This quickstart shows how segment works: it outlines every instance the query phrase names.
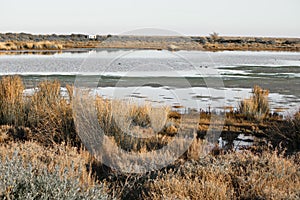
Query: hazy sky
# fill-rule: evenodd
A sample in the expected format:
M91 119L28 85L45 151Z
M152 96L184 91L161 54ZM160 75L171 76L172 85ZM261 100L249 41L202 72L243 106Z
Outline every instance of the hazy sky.
M42 33L71 33L104 34L117 34L142 28L154 28L165 29L178 32L184 35L207 35L212 32L217 32L221 35L245 35L268 36L281 36L300 37L300 0L209 0L104 0L0 0L1 5L0 14L0 32L19 32Z

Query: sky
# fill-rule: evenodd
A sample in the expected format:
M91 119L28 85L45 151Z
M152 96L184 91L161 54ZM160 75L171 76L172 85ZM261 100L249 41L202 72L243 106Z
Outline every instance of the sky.
M60 34L78 33L91 34L124 34L129 32L133 34L141 34L149 32L153 29L153 34L157 34L155 30L160 30L158 34L175 35L208 35L214 31L224 36L264 36L287 37L300 37L300 0L184 0L0 0L0 32L21 32L49 34L55 33Z

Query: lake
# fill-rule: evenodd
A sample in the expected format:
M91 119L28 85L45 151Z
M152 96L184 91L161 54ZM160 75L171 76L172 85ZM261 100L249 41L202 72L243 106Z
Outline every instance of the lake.
M175 52L150 50L110 50L96 49L88 51L83 50L58 53L52 52L45 54L26 54L0 55L0 75L18 74L22 77L29 93L42 80L48 80L59 79L63 84L74 84L78 87L89 87L93 92L108 98L128 99L140 102L149 102L153 104L166 104L180 108L184 112L189 109L206 110L221 110L227 107L237 107L239 101L244 98L248 98L254 85L258 85L270 91L269 99L272 111L280 112L285 115L290 115L299 109L300 101L300 53L288 52L259 52L237 51L212 52L196 51L179 51Z

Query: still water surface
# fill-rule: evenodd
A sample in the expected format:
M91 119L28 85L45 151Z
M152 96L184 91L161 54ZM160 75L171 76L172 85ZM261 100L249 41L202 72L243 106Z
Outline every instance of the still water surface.
M190 109L222 109L227 106L237 107L239 101L250 96L252 86L258 85L271 91L269 97L272 111L280 111L284 114L291 114L300 108L300 53L286 52L243 52L237 51L227 52L181 51L177 52L146 50L94 50L90 51L56 53L45 55L31 55L27 54L5 55L0 56L0 75L17 74L22 75L29 93L42 80L60 79L63 84L74 84L79 87L86 87L91 88L93 92L108 98L126 98L150 102L154 104L165 104L173 106L183 106L185 110Z

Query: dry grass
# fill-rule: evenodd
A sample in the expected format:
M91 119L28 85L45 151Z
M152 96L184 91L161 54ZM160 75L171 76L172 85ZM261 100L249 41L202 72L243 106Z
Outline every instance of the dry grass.
M160 147L166 143L166 141L157 139L157 133L161 133L165 131L165 128L168 122L169 107L163 106L158 108L154 108L149 104L139 105L133 102L129 102L117 100L110 100L104 99L98 96L96 99L96 107L98 115L98 120L102 129L106 135L114 137L117 144L123 146L121 147L129 151L139 151L146 148L147 150L154 149Z
M216 32L212 32L214 33L209 34L211 39L213 40L211 41L215 41L220 38L219 34Z
M189 161L175 170L167 171L154 180L149 183L149 190L146 192L149 199L298 199L300 196L300 165L295 163L294 158L289 159L278 156L276 152L271 153L265 152L260 155L256 155L250 152L244 151L244 152L228 154L216 158L209 156L196 161Z
M78 150L77 148L64 145L65 144L52 146L51 148L46 148L37 143L33 142L27 142L23 143L11 143L0 145L0 159L12 158L17 151L19 155L25 163L38 163L40 167L46 167L50 171L54 171L55 166L60 166L62 170L65 168L69 168L73 165L74 168L78 170L80 169L85 169L81 173L81 180L80 180L82 184L93 185L95 184L95 180L92 176L90 172L87 171L85 165L91 162L92 158L88 152L82 150ZM74 172L80 172L76 171Z
M35 130L36 136L41 143L42 140L45 144L50 143L59 143L63 141L70 142L74 145L79 144L79 139L75 132L75 130L72 113L72 107L71 102L66 99L62 97L60 89L61 89L61 84L57 81L46 81L40 83L37 90L30 99L30 109L28 115L28 126Z
M102 165L93 166L94 170L100 172L97 174L100 179L107 186L106 190L111 196L115 196L119 199L225 199L298 199L300 196L300 160L299 154L289 158L286 158L276 152L269 152L267 151L257 154L247 151L243 151L217 156L211 154L183 162L170 168L169 167L146 174L119 174L112 171L103 171ZM50 173L54 172L59 167L61 175L70 179L77 179L84 188L92 188L98 184L93 173L87 169L91 169L93 160L89 153L81 149L63 145L54 145L50 149L33 142L26 142L24 143L12 143L0 145L0 159L4 159L11 158L17 154L25 163L36 163L37 170L46 168ZM201 149L201 143L195 143L193 149Z
M254 86L253 91L252 90L253 95L248 99L242 100L239 105L239 112L243 114L248 120L252 120L254 119L260 121L261 121L267 117L269 113L269 104L268 99L269 91L263 89L258 86Z
M16 76L6 76L8 77L3 77L0 82L0 123L3 124L15 125L16 126L24 125L25 119L25 113L26 111L23 94L23 90L25 89L24 85L20 77Z
M1 126L0 131L0 144L5 142L9 140L10 139L8 133L8 129L11 127L7 125L3 125L5 126Z
M72 106L70 101L62 97L60 90L61 90L61 84L57 81L51 81L53 82L46 81L39 84L36 91L32 96L26 97L23 95L24 87L23 83L20 77L16 76L6 76L1 79L0 84L0 125L12 125L16 127L23 126L29 127L33 131L32 139L42 142L47 145L50 144L65 142L70 142L74 145L78 145L80 144L78 136L76 135L72 113Z
M0 42L0 50L8 50L8 47L4 44L6 43Z
M17 50L56 50L78 48L118 48L141 49L152 49L159 50L164 49L168 50L171 44L183 50L197 50L220 51L228 50L251 51L261 51L265 50L272 51L300 51L300 44L298 39L284 38L265 38L243 37L228 37L224 36L220 37L217 33L211 33L209 38L207 37L208 41L205 42L205 45L194 40L193 37L186 37L184 41L177 41L176 37L170 36L172 37L144 37L133 39L115 40L115 37L108 37L102 40L72 40L72 37L67 36L64 38L57 38L57 41L48 41L37 42L28 38L26 42L17 40L22 38L21 34L20 38L10 41L0 42L0 50L4 51ZM43 37L39 38L34 36L35 39L43 39ZM204 38L203 36L198 38Z
M45 41L41 41L43 42L29 43L29 45L26 43L27 44L23 45L23 48L26 48L26 45L29 50L31 46L31 49L44 50L42 49L51 50L59 50L63 49L63 45L61 44L59 44L55 42Z
M57 42L44 41L38 42L22 42L15 41L11 42L0 42L0 50L61 50L63 49L63 45Z
M33 95L24 97L23 92L24 86L20 77L16 76L4 76L0 82L0 125L11 125L17 127L21 126L30 128L32 134L25 137L14 134L17 139L23 138L32 139L43 143L47 145L57 143L66 142L74 145L79 146L81 142L76 132L74 121L73 98L73 87L67 85L68 97L63 97L61 93L61 84L57 81L45 81L40 83ZM107 136L112 136L118 145L128 151L153 150L158 149L167 144L182 128L182 117L165 106L159 107L154 107L149 104L139 105L133 102L129 102L116 100L108 100L98 96L96 100L87 93L81 96L90 101L84 104L96 108L97 114L95 123L99 123L101 128ZM274 140L275 147L278 145L279 141L285 138L294 145L284 145L284 147L292 146L294 150L299 140L298 119L296 115L294 120L288 120L272 125L272 121L268 122L267 117L269 112L268 95L268 91L255 86L253 90L253 95L250 99L244 100L240 103L239 113L229 113L226 125L230 127L231 132L233 125L237 122L241 122L244 127L248 126L253 129L251 122L256 121L260 122L264 120L263 125L273 127L268 133L270 141ZM210 120L210 114L200 113L200 120L199 131L205 131ZM80 114L87 110L89 106L83 106ZM88 130L89 123L80 125ZM197 115L194 119L199 119ZM257 132L255 126L253 130ZM276 134L269 133L278 133L276 138ZM220 132L222 128L220 125Z
M25 98L23 94L24 85L19 77L3 77L0 83L0 123L0 159L11 158L16 154L26 163L35 162L38 168L45 168L52 173L58 165L62 169L72 169L66 176L77 179L81 184L91 188L99 181L105 182L110 189L106 192L121 199L268 199L300 199L300 155L294 152L291 157L285 157L276 151L245 151L227 153L215 147L208 148L205 140L194 140L188 151L184 152L173 162L169 162L172 158L174 152L183 146L185 139L176 139L174 148L161 153L154 151L163 147L173 140L178 131L191 131L199 118L198 113L193 116L183 115L173 112L167 107L155 108L148 104L138 105L133 102L115 101L104 99L99 96L95 99L90 97L88 92L80 97L87 102L74 114L72 104L79 104L77 96L73 96L73 86L67 86L69 98L61 96L61 84L57 81L46 81L39 84L34 94ZM105 135L101 144L106 144L106 148L100 148L102 152L97 152L97 144L94 151L97 161L86 151L79 147L81 143L75 129L74 118L82 114L85 118L84 110L95 109L95 123L99 123ZM267 96L268 92L255 86L253 96L247 101L243 101L244 114L254 120L264 119L268 112ZM295 150L299 145L299 118L297 113L295 118L281 122L272 130L281 136L274 136L273 143L279 145L281 141L287 141ZM107 161L115 166L115 170L120 169L131 172L141 167L140 171L148 171L142 167L155 169L147 174L138 174L122 173L108 169L103 166ZM88 132L95 125L87 123L79 124L75 123ZM159 163L155 163L163 169L153 168L151 159L158 159ZM127 150L127 154L120 154L119 149ZM210 116L202 116L202 120L208 120ZM141 162L148 164L140 167ZM135 138L136 134L144 138ZM186 125L183 119L188 119ZM32 139L36 142L27 142Z
M96 41L91 41L85 42L87 41L82 42L66 41L38 41L40 42L30 41L25 42L17 41L12 41L8 42L0 42L0 50L2 51L23 50L29 50L27 51L36 50L59 50L75 48L96 48L98 47L100 42ZM7 53L9 52L5 52L5 54Z
M104 183L98 183L92 173L93 172L86 167L91 165L92 158L90 156L88 152L64 145L56 145L51 148L45 148L45 147L33 142L27 142L23 143L9 143L4 145L0 145L0 174L1 178L0 183L0 198L7 199L72 199L76 198L81 199L108 199L107 190Z
M298 118L298 114L296 113L294 117L291 117L285 120L274 123L271 124L265 132L266 137L267 135L267 140L271 142L274 147L280 147L285 150L288 154L300 151L300 119Z

